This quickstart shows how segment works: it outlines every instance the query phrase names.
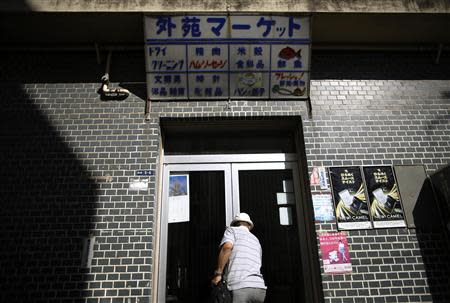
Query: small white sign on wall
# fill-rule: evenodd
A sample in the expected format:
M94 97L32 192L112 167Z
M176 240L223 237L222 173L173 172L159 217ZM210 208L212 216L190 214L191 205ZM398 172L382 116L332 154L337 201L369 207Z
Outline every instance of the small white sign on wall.
M130 178L129 189L129 191L143 191L148 190L148 178Z

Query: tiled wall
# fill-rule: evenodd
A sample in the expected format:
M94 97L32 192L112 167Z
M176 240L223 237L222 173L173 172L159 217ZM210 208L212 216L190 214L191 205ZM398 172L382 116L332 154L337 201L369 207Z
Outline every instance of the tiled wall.
M149 121L144 121L145 79L141 52L113 56L111 80L131 90L132 96L123 101L101 101L97 91L104 66L97 66L95 54L12 54L4 57L5 64L0 71L0 91L2 120L0 153L2 162L0 176L4 180L0 195L3 207L0 229L2 241L0 252L1 301L22 302L148 302L152 292L152 259L155 240L154 230L157 175L149 177L149 191L133 192L127 188L137 169L153 170L158 174L159 117L172 117L301 115L303 119L308 169L315 166L417 164L424 164L429 174L450 162L450 58L443 56L439 65L435 65L430 54L371 54L325 53L313 55L311 92L313 115L309 119L304 101L153 102ZM447 302L443 292L448 284L448 258L446 243L439 233L427 234L411 229L398 228L348 232L354 274L332 276L322 275L325 302ZM82 240L91 235L96 236L92 268L81 268ZM334 221L316 225L316 231L336 231ZM312 193L324 193L313 186Z

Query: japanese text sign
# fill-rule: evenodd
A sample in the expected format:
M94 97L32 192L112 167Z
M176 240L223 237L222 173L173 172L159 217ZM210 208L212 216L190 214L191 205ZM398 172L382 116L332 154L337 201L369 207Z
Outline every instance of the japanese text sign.
M346 235L341 232L336 232L334 233L320 233L319 235L320 247L322 255L323 265L325 275L326 274L343 274L352 272L352 266L350 257L349 248Z
M406 227L400 195L393 170L391 166L369 166L363 168L365 180L370 201L370 214L373 221L374 227L378 228L397 227Z
M334 203L338 228L342 230L359 229L367 229L372 228L372 224L370 220L368 200L366 195L363 178L359 167L352 166L350 167L330 167L329 171L332 188Z
M307 98L309 94L310 48L310 17L279 15L274 16L250 15L223 16L219 15L145 16L146 50L146 64L148 95L152 100L191 99L232 99L247 98L270 99L292 99Z

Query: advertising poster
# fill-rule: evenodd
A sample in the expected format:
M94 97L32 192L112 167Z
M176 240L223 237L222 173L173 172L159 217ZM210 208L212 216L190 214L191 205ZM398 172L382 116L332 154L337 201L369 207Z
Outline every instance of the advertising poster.
M329 170L331 186L332 188L335 211L338 228L342 230L361 229L368 229L373 227L369 217L368 200L366 196L363 178L359 167L330 167Z
M400 196L394 174L391 166L373 166L371 167L363 167L364 175L370 202L370 213L375 228L396 227L406 227Z
M318 168L319 178L319 184L321 189L329 189L329 185L327 179L327 175L325 167L320 167Z
M170 175L169 180L168 215L168 222L170 223L185 222L189 221L190 212L189 211L189 175Z
M318 222L334 221L335 219L334 215L332 199L331 195L327 194L323 194L319 195L312 195L313 205L314 209L315 221Z
M324 271L327 274L343 274L352 272L352 267L347 239L345 234L341 232L336 232L332 233L323 233L319 234L320 244L320 249L321 249Z
M310 175L310 185L319 185L320 183L319 176L319 172L318 167L313 167L313 169Z
M323 189L329 189L329 185L327 180L326 171L325 167L314 167L310 175L310 185L320 185L320 188Z

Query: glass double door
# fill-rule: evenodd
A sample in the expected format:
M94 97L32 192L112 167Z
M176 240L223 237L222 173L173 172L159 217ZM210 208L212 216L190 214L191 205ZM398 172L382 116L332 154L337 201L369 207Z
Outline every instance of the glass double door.
M302 220L303 215L299 200L297 167L296 162L281 162L277 163L236 163L214 164L165 164L161 213L161 231L158 294L158 302L205 302L211 290L211 277L216 267L220 241L226 226L230 224L233 216L240 212L247 212L256 226L252 231L260 240L263 251L263 262L262 273L268 287L266 302L301 302L304 298L304 279L303 272L304 264L300 244L304 235Z

